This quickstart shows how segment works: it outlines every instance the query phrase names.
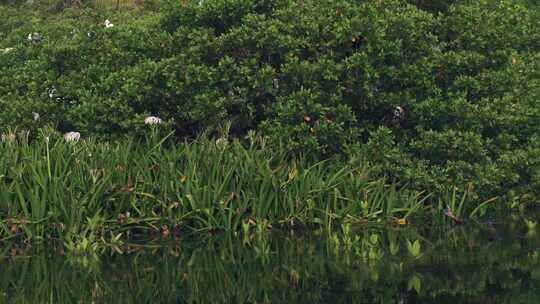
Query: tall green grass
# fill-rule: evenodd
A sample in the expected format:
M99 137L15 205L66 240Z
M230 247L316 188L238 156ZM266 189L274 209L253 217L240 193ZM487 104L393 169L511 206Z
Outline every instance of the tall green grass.
M192 142L178 143L155 128L142 139L128 138L119 141L107 142L89 138L67 143L60 134L45 130L30 141L28 133L13 131L5 135L0 145L0 239L18 239L30 241L59 240L72 250L88 251L98 244L114 244L128 238L187 233L199 235L212 232L241 233L245 235L255 231L263 232L272 229L291 229L317 227L330 230L339 225L355 225L375 223L393 223L406 224L412 215L426 215L431 210L428 193L396 188L379 179L371 178L367 166L350 164L335 158L317 162L299 157L291 158L287 150L268 146L263 138L252 136L243 143L223 137L217 140L202 136Z
M125 8L134 7L137 5L135 0L94 0L93 3L96 8L104 9L117 8ZM142 3L145 1L140 1L138 2Z

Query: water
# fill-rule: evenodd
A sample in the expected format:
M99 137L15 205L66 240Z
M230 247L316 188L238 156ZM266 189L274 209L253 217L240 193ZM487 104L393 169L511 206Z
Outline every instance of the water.
M125 246L123 254L106 253L97 257L64 255L56 249L23 249L3 244L3 257L0 261L0 303L540 303L540 230L527 228L522 218L509 219L505 223L475 224L454 227L389 229L365 228L333 235L298 233L276 234L269 238L253 236L249 239L212 236L205 242L196 242L180 238L169 243L149 246ZM421 245L415 253L415 243Z

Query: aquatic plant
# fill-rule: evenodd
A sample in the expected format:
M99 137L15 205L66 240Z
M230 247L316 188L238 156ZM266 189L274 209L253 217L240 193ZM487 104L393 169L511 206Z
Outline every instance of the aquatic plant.
M413 241L411 240L407 240L406 242L406 246L409 253L412 257L416 258L420 257L421 253L421 244L419 240L417 239Z
M245 236L253 230L261 233L271 227L294 227L316 225L331 229L336 222L362 223L391 221L390 215L415 213L424 201L423 194L412 191L399 191L392 187L385 187L383 181L370 180L367 169L353 167L345 163L328 161L314 162L302 158L290 159L287 150L264 149L264 139L255 139L248 148L236 140L226 143L202 137L191 143L175 143L170 133L162 138L158 132L151 132L140 141L130 138L116 142L103 142L90 137L74 146L68 142L81 138L79 133L69 133L62 136L53 130L44 128L35 140L22 139L22 134L11 133L11 141L0 144L0 153L7 156L0 160L0 197L4 203L0 209L3 224L15 228L2 230L2 237L42 241L50 239L60 239L73 249L80 244L83 251L85 242L99 241L105 243L120 232L127 238L146 233L169 234L181 230L197 234L209 231L243 232ZM372 205L371 213L363 211L362 206Z
M251 233L263 234L273 229L297 229L303 227L322 227L330 231L339 225L387 225L416 216L429 215L429 194L385 184L383 180L370 177L368 168L343 162L338 159L315 162L306 158L291 158L287 149L268 148L263 137L253 136L247 146L236 140L224 142L206 137L201 137L192 142L177 143L170 132L154 128L143 139L128 138L118 141L103 141L90 137L73 145L53 129L43 129L31 142L25 132L12 133L11 140L0 144L0 153L6 156L0 159L0 199L4 202L0 208L0 233L1 237L37 241L59 239L71 248L87 248L84 242L115 243L114 239L151 235L167 237L183 233L200 234L219 231L250 237ZM354 240L345 242L350 248Z
M445 218L456 224L460 224L469 219L476 219L487 212L490 206L499 200L499 197L494 197L486 200L480 203L475 204L471 206L466 203L470 202L467 199L472 191L470 189L471 185L463 191L459 191L456 187L448 191L445 196L439 198L438 209Z

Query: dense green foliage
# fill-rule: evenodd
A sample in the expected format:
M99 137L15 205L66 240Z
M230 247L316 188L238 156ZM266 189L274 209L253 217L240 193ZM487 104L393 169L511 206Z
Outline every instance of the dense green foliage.
M251 129L267 137L270 145L286 147L291 153L322 157L343 154L354 161L369 162L375 173L403 185L440 194L453 186L470 189L473 197L486 198L505 194L510 200L536 200L540 193L540 10L534 2L509 0L431 1L229 0L208 1L164 1L160 13L134 11L121 15L85 10L68 10L59 16L31 15L20 9L0 6L0 48L16 48L0 54L0 128L16 126L31 129L52 123L60 130L107 136L141 132L143 118L151 114L165 118L180 138L194 138L203 130L214 130L231 121L231 136L242 137ZM41 34L41 40L27 41L27 34L34 32ZM104 19L110 19L115 27L105 28ZM32 112L40 113L40 121L34 121Z

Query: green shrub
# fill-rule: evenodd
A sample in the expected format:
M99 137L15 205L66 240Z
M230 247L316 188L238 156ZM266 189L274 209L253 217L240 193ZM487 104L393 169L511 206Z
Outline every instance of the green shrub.
M513 193L535 198L538 194L538 145L532 140L540 135L539 81L540 15L538 6L526 1L494 0L466 1L314 1L219 0L211 1L169 1L162 2L160 14L133 11L122 17L107 12L67 11L57 19L30 18L12 8L0 7L0 48L15 47L15 51L0 55L0 125L33 128L53 122L62 131L76 130L109 136L138 132L146 115L156 115L170 122L180 138L194 137L204 130L214 131L227 122L231 122L231 135L241 137L252 129L268 137L270 142L287 147L292 153L326 157L338 153L369 160L380 173L397 182L438 191L451 186L472 185L479 197ZM40 42L27 41L26 36L34 31L44 36ZM110 19L115 27L105 28L104 19ZM42 118L35 123L31 112L39 113Z

